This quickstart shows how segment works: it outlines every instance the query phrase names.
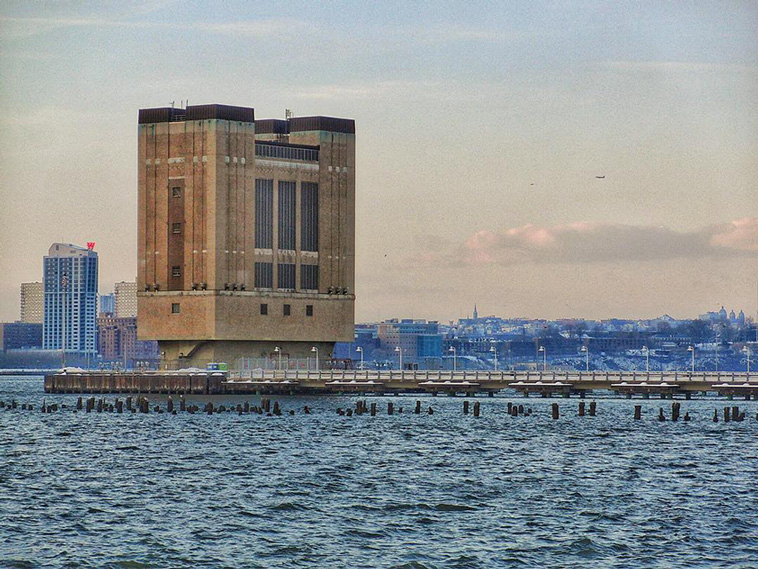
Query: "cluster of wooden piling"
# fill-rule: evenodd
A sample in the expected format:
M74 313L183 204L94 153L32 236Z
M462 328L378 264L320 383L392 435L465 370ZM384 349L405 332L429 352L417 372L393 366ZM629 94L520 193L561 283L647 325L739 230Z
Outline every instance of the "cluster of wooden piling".
M675 422L678 421L681 416L681 403L677 402L673 402L671 406L671 420ZM663 407L660 407L659 409L658 422L665 422L667 419ZM635 420L641 419L641 406L635 406ZM682 419L686 422L690 421L692 419L687 411Z
M723 419L725 423L731 421L739 422L744 421L746 413L740 410L739 406L734 406L730 407L728 406L723 408ZM713 422L718 422L718 409L714 410ZM756 420L758 420L758 413L756 413Z
M197 405L188 405L183 395L178 396L178 406L172 397L168 397L165 410L159 405L152 405L147 397L140 395L135 397L130 396L110 402L103 398L90 397L85 399L79 396L74 407L73 412L122 413L168 413L176 416L178 411L191 414L202 412L209 415L235 412L239 415L250 413L269 416L281 416L285 413L280 403L265 397L261 399L259 405L252 405L247 401L234 406L218 405L208 402L201 408ZM373 417L377 415L377 403L373 402L369 405L366 400L357 400L354 408L337 408L337 414L343 416L359 416L367 414ZM743 422L747 413L740 410L739 406L728 406L723 408L723 421ZM531 416L533 412L531 407L507 402L507 414L512 417ZM463 400L463 415L473 414L475 418L481 417L481 402ZM588 416L595 417L597 413L597 403L593 400L587 407L584 401L578 403L578 417ZM686 422L692 420L688 411L681 417L681 403L676 401L671 404L670 420L676 422L681 418ZM49 404L44 400L40 409L42 413L52 413L68 408L65 404ZM424 414L433 415L435 410L430 406L423 410L421 400L416 400L412 413L417 415ZM395 407L395 402L389 401L387 405L387 415L403 414L403 407ZM0 409L19 409L19 404L15 399L9 402L0 401ZM560 419L560 408L558 403L552 403L550 411L553 420ZM634 420L642 420L642 405L634 405ZM657 420L664 423L667 419L664 408L660 406ZM34 411L34 405L24 403L20 405L21 410ZM718 422L720 413L718 408L714 410L713 422ZM307 405L303 407L303 414L311 414L311 409ZM290 409L286 414L295 416L295 409Z

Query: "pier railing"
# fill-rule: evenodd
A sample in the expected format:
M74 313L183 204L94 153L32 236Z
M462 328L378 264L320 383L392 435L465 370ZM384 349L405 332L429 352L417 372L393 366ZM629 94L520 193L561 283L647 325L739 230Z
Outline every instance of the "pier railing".
M636 382L659 383L664 382L687 383L740 383L754 381L758 384L758 373L737 372L679 371L517 371L510 370L498 371L403 370L251 370L249 371L229 372L229 381L252 381L259 380L327 383L334 382L413 383L435 382L468 383L487 383L500 382L506 384L522 382L611 383Z

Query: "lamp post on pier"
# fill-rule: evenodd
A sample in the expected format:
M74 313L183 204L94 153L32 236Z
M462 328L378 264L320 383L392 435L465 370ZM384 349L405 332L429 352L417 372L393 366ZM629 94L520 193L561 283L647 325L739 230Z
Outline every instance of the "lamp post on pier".
M403 370L403 356L402 349L400 346L396 346L394 351L398 353L399 355L399 368L402 373Z
M747 374L750 374L750 361L751 351L749 346L744 346L742 350L741 351L746 354L747 372Z
M281 372L282 368L282 360L281 349L278 345L274 348L274 352L278 354L278 368Z
M546 350L544 346L540 346L538 351L542 354L543 358L543 372L546 371Z
M310 351L315 353L315 367L316 371L319 371L319 351L317 347L313 346Z
M494 345L490 347L490 352L494 353L494 370L498 372L498 356L497 351Z
M649 354L649 350L648 346L644 345L642 349L646 357L646 371L649 375L650 371Z
M453 371L457 371L457 360L456 356L457 356L456 348L451 346L449 349L449 352L452 352L453 356Z
M586 371L588 372L589 370L589 350L587 346L583 345L580 350L581 352L585 354Z
M690 345L687 350L687 351L691 353L691 373L694 374L695 370L695 350L694 346Z
M360 365L359 369L363 371L364 365L364 359L363 348L359 346L356 349L357 352L360 353Z

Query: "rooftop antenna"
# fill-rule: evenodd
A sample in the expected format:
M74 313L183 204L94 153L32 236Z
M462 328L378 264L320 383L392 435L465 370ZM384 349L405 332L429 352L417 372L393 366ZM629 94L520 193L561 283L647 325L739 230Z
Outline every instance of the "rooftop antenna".
M288 120L292 118L293 118L294 115L291 109L285 109L285 119Z

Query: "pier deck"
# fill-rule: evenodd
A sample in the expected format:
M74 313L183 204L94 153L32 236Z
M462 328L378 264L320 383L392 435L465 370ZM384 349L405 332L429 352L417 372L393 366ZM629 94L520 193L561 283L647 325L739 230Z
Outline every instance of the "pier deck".
M49 393L168 393L207 394L293 393L418 393L422 392L447 394L468 393L492 393L510 388L525 394L535 393L545 396L560 394L567 396L600 390L614 391L625 396L658 394L669 396L677 393L714 392L725 395L758 399L758 373L732 372L656 372L506 371L380 371L342 370L320 371L289 370L240 372L196 371L175 371L121 373L99 372L70 372L45 375L45 391Z

